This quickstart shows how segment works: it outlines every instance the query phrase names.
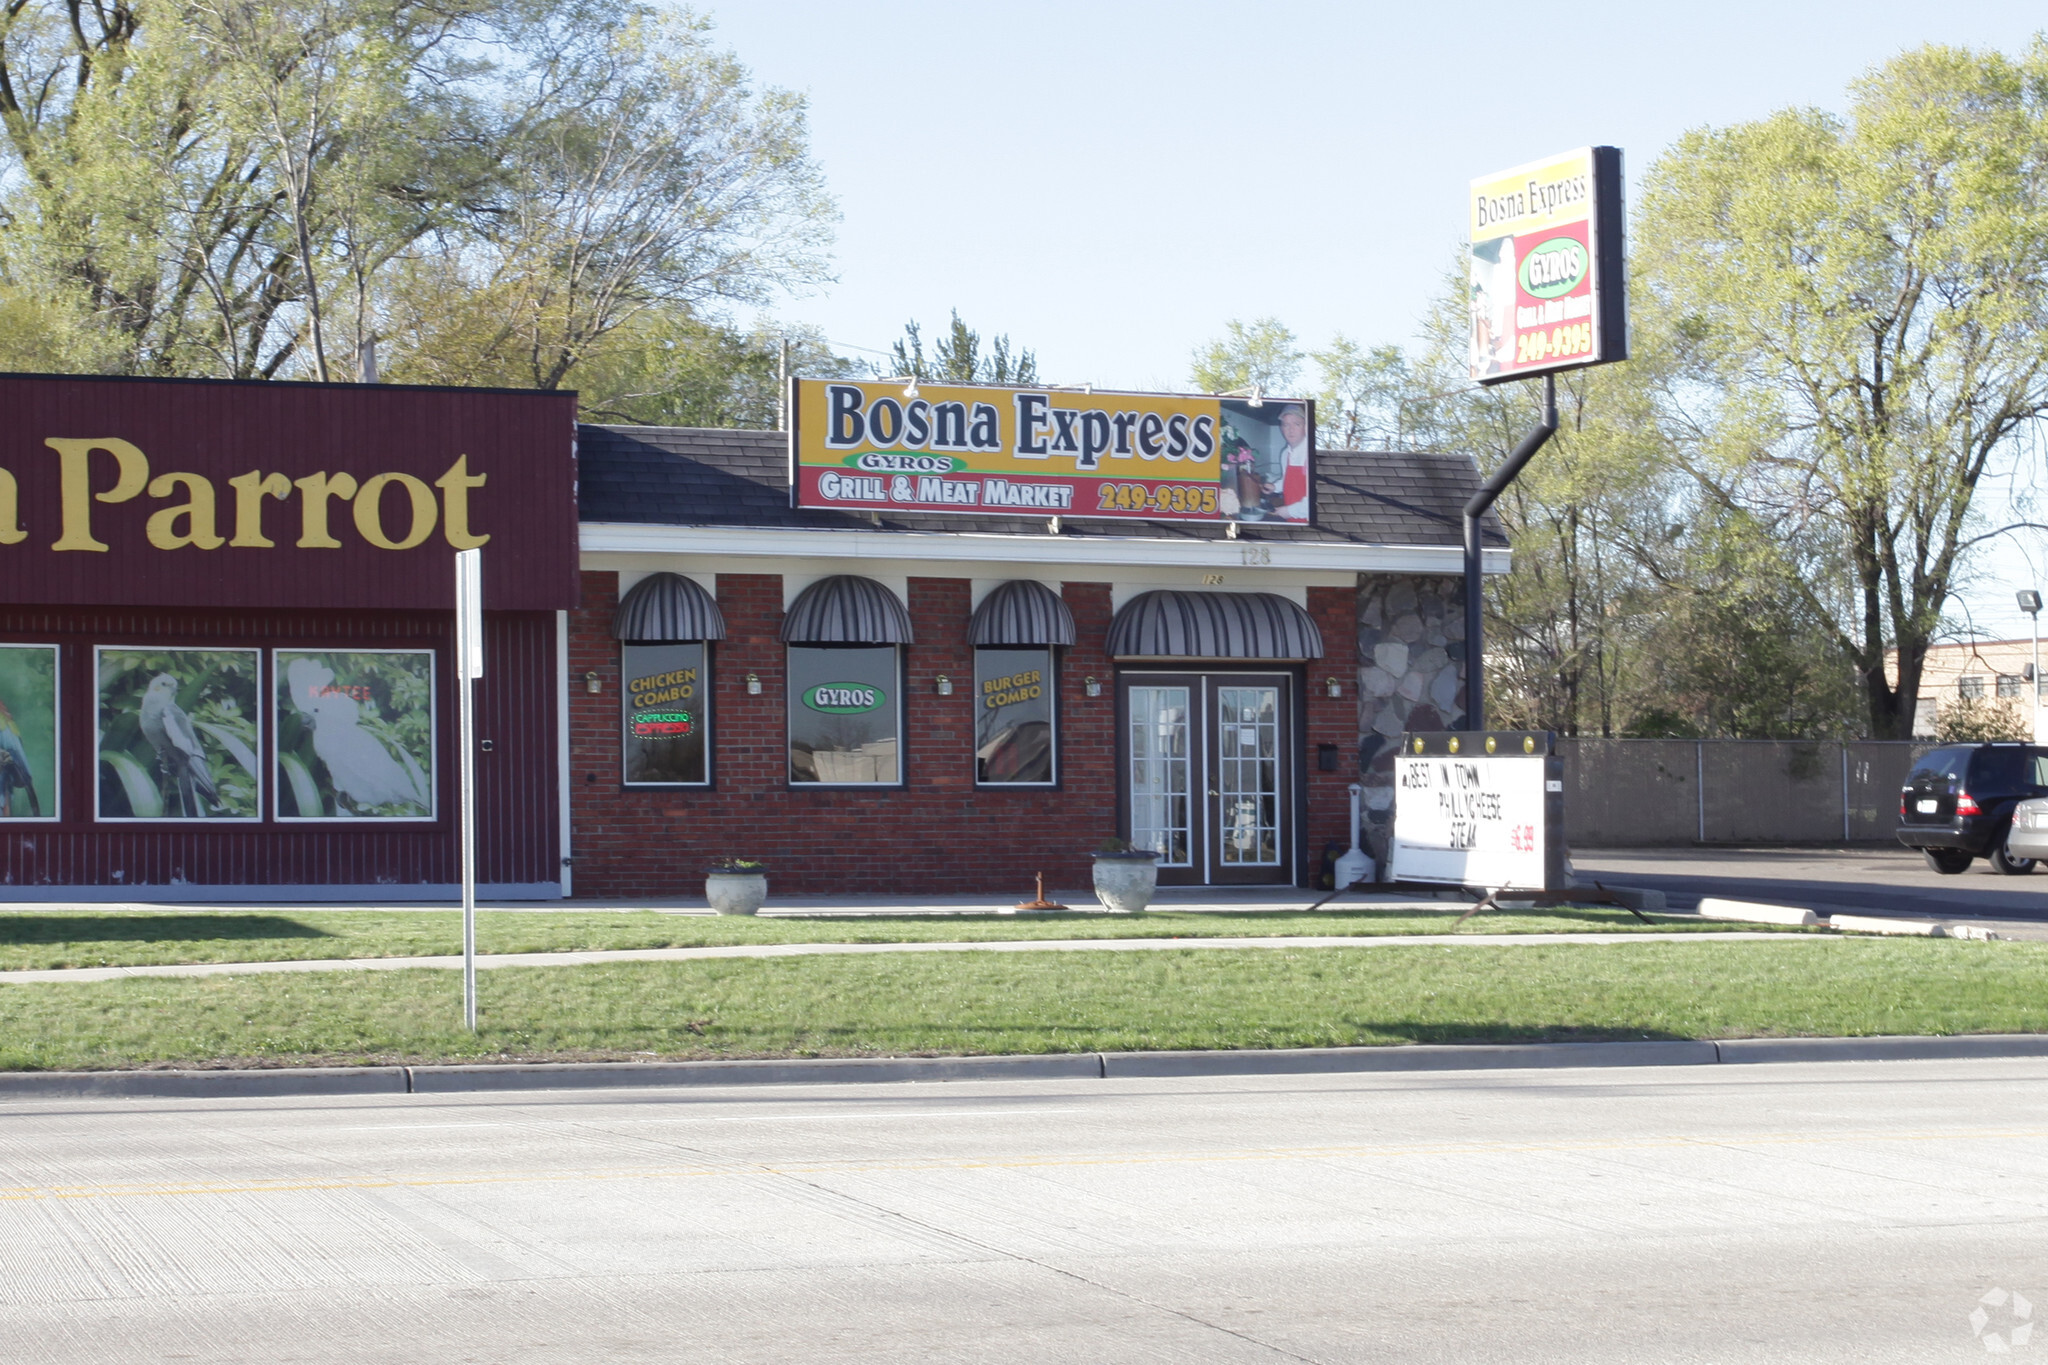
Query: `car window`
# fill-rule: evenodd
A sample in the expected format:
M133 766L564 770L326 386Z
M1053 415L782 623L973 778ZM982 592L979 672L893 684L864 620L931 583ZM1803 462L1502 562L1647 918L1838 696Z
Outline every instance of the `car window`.
M2048 754L2036 752L2032 759L2032 785L2039 787L2048 787Z
M1963 747L1951 747L1932 750L1923 756L1914 766L1909 781L1914 782L1925 780L1937 783L1947 780L1960 780L1973 750Z
M2018 746L1987 746L1978 750L1970 766L1969 785L1975 791L2011 791L2025 785L2024 773L2028 770L2027 751Z

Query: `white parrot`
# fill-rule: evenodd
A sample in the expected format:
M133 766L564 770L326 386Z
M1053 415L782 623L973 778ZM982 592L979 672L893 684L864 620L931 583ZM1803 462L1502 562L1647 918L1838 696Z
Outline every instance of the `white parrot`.
M314 751L326 767L337 793L346 796L357 808L404 803L431 810L423 774L412 764L401 765L384 742L360 726L360 704L346 692L332 687L333 673L314 659L294 659L288 670L289 687L296 704L312 723Z
M140 703L139 728L155 750L163 774L173 780L177 793L181 817L203 817L207 812L206 801L218 801L218 793L194 725L177 701L178 682L172 675L160 674L149 684Z

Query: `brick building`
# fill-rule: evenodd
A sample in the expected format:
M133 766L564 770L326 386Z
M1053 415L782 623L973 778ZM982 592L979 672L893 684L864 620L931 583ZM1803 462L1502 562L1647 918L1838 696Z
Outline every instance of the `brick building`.
M1404 730L1457 728L1464 666L1459 509L1478 482L1468 457L1317 451L1312 526L793 509L783 433L583 425L579 434L582 598L567 620L567 813L575 895L627 896L683 893L720 856L765 860L779 888L911 893L1028 891L1037 872L1059 887L1086 884L1088 853L1110 837L1163 848L1162 882L1310 885L1328 845L1345 841L1349 783L1364 780L1376 857L1391 809L1392 740ZM1490 526L1487 571L1506 571L1507 548Z

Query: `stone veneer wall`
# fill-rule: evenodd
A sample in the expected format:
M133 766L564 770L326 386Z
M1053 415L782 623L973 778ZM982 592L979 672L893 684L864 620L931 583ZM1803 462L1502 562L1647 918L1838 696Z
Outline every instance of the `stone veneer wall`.
M1450 730L1462 726L1465 661L1462 578L1448 576L1359 575L1357 630L1359 765L1364 793L1366 847L1384 876L1394 797L1393 764L1399 737L1405 731Z

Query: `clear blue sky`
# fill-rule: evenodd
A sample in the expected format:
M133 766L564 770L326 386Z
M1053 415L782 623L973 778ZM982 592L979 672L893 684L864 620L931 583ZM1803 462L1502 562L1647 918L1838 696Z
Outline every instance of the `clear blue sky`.
M1840 108L1848 82L1902 48L1933 41L2020 51L2048 21L2048 7L1988 0L1654 4L1430 4L1096 0L1092 3L914 3L909 0L753 0L707 6L719 36L762 81L809 95L815 154L841 207L834 285L776 309L847 345L886 348L910 317L940 327L955 306L972 326L1033 347L1049 379L1136 388L1185 388L1189 353L1234 318L1278 317L1313 346L1340 331L1363 343L1407 342L1463 236L1464 187L1474 176L1588 142L1621 145L1633 176L1686 128L1750 119L1794 103ZM1997 606L2006 579L2032 570L2006 552L1980 566L1992 581L1971 594L1978 624L2022 634L2026 619Z

